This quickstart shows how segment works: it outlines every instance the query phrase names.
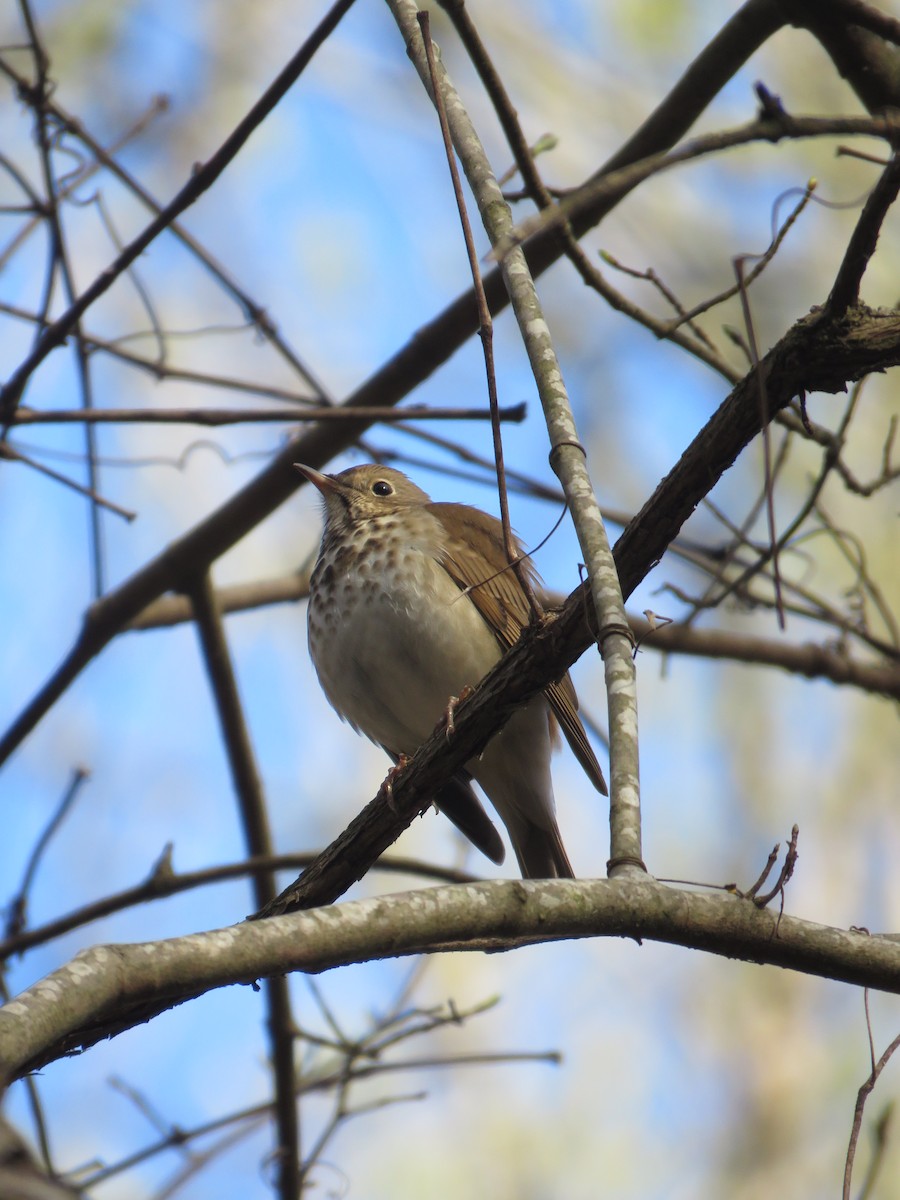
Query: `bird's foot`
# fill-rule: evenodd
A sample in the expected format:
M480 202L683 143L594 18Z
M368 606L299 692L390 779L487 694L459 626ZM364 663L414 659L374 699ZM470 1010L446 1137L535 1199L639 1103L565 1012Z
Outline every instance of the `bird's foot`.
M379 794L383 796L392 812L396 812L396 807L393 792L393 785L398 776L410 761L410 757L404 754L400 754L397 761L389 770L379 790Z
M467 684L461 691L459 695L450 697L445 711L437 724L436 729L444 727L447 740L449 741L455 732L454 714L457 706L473 694L474 689Z

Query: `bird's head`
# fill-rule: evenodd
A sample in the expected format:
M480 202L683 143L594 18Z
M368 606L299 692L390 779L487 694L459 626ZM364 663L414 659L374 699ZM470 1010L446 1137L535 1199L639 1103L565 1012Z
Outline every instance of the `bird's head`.
M324 499L326 530L331 533L376 517L427 504L431 501L429 496L398 470L377 464L365 464L353 467L334 475L325 474L303 464L295 463L294 467L317 488Z

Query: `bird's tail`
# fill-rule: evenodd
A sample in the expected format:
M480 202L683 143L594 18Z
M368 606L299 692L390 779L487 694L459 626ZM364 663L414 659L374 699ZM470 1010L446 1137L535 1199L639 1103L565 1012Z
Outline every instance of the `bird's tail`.
M531 879L562 878L575 878L574 872L563 845L559 831L555 824L548 830L528 822L517 822L517 829L509 829L514 850L523 877Z

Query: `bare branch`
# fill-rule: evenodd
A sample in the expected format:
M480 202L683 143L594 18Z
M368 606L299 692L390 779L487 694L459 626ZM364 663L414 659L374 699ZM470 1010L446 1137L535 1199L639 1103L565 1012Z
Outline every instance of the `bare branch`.
M616 879L585 881L497 881L384 896L150 944L95 947L0 1009L0 1079L9 1081L79 1046L84 1047L208 989L296 970L314 973L350 962L446 950L493 951L570 938L624 936L664 942L900 993L900 941L836 929L773 913L726 893L706 895L669 887L646 877L623 876Z

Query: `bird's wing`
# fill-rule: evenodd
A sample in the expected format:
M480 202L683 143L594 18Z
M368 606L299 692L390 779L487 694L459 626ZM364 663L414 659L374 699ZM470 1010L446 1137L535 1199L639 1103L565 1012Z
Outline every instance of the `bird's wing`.
M473 507L455 504L434 504L429 506L444 526L460 532L445 541L441 563L460 588L467 593L505 651L515 644L531 616L530 605L514 570L509 565L504 554L501 523L495 518ZM574 754L596 789L604 795L608 794L603 774L577 713L578 703L574 687L568 673L559 681L552 683L545 691L550 706ZM528 579L534 586L539 584L539 577L530 559L525 559L524 564ZM521 545L516 538L516 547L522 552Z
M530 606L514 570L509 566L503 549L501 524L497 519L473 507L455 504L434 504L429 507L446 528L454 531L445 538L441 559L442 565L460 589L466 592L504 650L514 645L531 616ZM537 574L527 558L524 563L529 581L537 583ZM517 550L524 552L516 539Z
M608 795L608 789L599 763L590 745L583 725L577 713L578 699L571 678L568 673L561 680L550 685L545 692L553 712L573 753L596 789L603 795Z

